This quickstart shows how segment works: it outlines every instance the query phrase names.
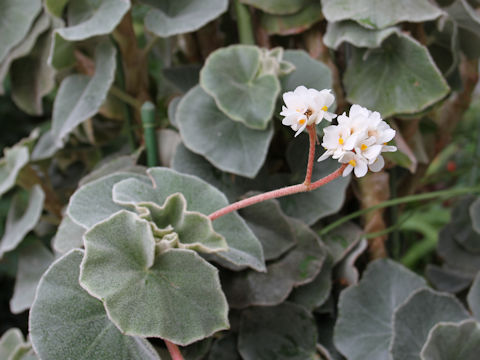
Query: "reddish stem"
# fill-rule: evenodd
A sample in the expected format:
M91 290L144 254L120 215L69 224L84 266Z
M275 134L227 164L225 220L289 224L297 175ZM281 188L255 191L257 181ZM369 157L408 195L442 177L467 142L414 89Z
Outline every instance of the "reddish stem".
M184 359L177 345L168 341L169 340L164 340L165 343L172 359L173 360L184 360Z
M313 170L313 166L315 154L316 131L315 125L315 124L307 126L307 127L309 134L310 145L309 148L309 153L306 176L304 182L307 186L311 183L311 179Z
M216 211L209 215L209 219L212 221L222 216L245 207L271 199L293 194L310 191L322 186L339 177L348 164L343 164L339 169L319 180L311 184L304 184L304 183L286 187L250 197L234 203Z

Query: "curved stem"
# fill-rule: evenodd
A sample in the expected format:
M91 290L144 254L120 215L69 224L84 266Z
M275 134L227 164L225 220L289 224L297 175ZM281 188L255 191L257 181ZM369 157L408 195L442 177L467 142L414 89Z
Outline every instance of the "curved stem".
M307 186L311 183L311 179L313 170L313 166L315 154L316 129L314 123L313 125L306 126L308 130L310 143L309 148L309 153L306 176L304 182Z
M319 180L309 185L303 184L305 183L290 186L264 193L253 196L234 203L216 211L208 216L211 221L229 213L267 200L277 198L302 192L305 192L313 190L328 183L341 175L344 169L349 164L343 164L339 169Z
M172 359L173 360L184 360L184 359L177 345L168 341L169 340L164 340L165 343Z

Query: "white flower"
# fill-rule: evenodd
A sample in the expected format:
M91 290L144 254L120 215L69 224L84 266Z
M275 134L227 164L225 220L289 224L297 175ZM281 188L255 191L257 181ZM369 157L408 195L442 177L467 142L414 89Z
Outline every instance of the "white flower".
M389 146L388 142L394 138L396 132L383 120L378 112L373 112L356 104L351 107L348 117L345 113L338 117L338 125L333 125L324 129L324 135L322 145L326 150L324 154L317 161L323 161L330 156L335 159L339 159L340 163L348 164L343 173L344 177L354 170L355 176L360 177L364 176L369 169L374 172L378 172L384 167L385 161L381 154L383 152L396 151L396 146Z
M280 115L285 116L281 123L290 127L296 132L295 137L305 129L307 125L318 124L324 118L328 121L333 121L331 120L337 116L335 114L328 112L328 107L331 106L334 101L334 97L331 93L331 90L324 89L321 92L314 89L308 89L303 86L299 86L292 92L287 92L282 95L286 106L283 106Z

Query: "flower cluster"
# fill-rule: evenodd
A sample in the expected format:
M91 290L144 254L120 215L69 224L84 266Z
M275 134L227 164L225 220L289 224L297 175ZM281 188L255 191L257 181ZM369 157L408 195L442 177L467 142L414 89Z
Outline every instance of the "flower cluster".
M334 101L334 97L331 93L331 90L324 89L321 92L314 89L308 89L303 86L299 86L292 92L284 92L283 99L286 105L282 109L281 115L285 117L282 122L285 125L290 126L296 132L295 136L301 133L308 125L317 124L324 118L329 121L332 121L337 115L327 111Z
M359 105L352 105L348 117L345 112L337 118L339 124L329 126L324 129L324 134L322 145L326 150L318 161L324 160L331 156L344 164L348 164L343 171L343 176L347 176L353 171L357 177L363 177L369 169L374 172L378 172L383 168L385 162L381 152L392 152L398 149L394 146L389 146L388 142L394 138L395 132L381 117L378 112L373 112ZM330 121L337 116L326 111L335 99L329 90L318 91L300 86L293 92L286 92L283 97L287 107L283 107L281 115L285 116L283 124L288 125L299 134L306 126L314 123L318 124L323 118ZM319 105L323 106L319 111Z

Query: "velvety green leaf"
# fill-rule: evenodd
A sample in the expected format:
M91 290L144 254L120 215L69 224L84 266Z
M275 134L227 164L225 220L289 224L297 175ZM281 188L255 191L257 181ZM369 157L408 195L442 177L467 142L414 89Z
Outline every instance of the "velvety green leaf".
M261 242L263 249L265 260L269 260L276 259L291 248L296 244L296 238L292 226L283 212L280 207L278 201L274 200L269 200L248 207L240 210L240 215L243 217L247 224ZM244 196L248 197L255 195L255 193L248 193Z
M327 30L323 39L327 46L336 50L343 42L347 42L357 47L378 48L384 40L394 33L399 33L399 29L396 27L391 27L379 30L371 29L366 28L353 21L347 20L348 21L334 22L329 22L327 26Z
M242 360L237 350L237 338L234 333L229 333L223 337L216 340L213 344L210 352L207 360Z
M51 130L44 132L36 144L31 154L31 160L36 161L46 159L52 157L59 148L55 142L54 136Z
M404 21L413 22L422 22L435 19L442 15L442 11L427 0L404 0L401 2L394 0L329 0L322 1L324 15L329 22L335 22L343 20L351 19L356 21L364 27L376 29L381 29Z
M474 8L465 0L456 0L448 7L444 9L455 22L459 27L470 32L475 35L480 36L480 16L476 12L475 8Z
M480 272L480 254L471 253L463 248L455 239L455 233L450 223L442 229L439 234L439 239L437 247L437 252L445 261L450 268L458 270L466 274L469 274L472 279L479 270Z
M323 240L329 251L333 259L334 265L340 263L359 243L362 239L364 235L363 230L356 224L351 222L347 222L341 226L334 229L324 236L323 235Z
M106 35L112 32L130 8L130 0L104 0L100 1L76 0L69 3L68 10L69 22L71 26L58 29L57 33L66 40L71 41L78 41L101 35Z
M480 251L480 234L473 229L473 219L471 216L470 207L476 199L476 197L470 196L459 201L454 208L452 212L452 218L450 224L455 239L463 248L469 252L478 254Z
M464 273L455 269L451 269L447 264L441 267L434 265L428 263L426 270L426 276L430 282L436 289L440 291L453 293L457 293L464 290L469 287L472 281L472 276Z
M284 303L274 307L253 307L244 311L242 315L238 344L238 349L241 355L244 360L276 360L280 359L289 360L298 360L313 359L316 351L316 343L317 335L315 323L312 315L303 308L297 305L289 303Z
M427 49L412 38L403 34L394 34L384 41L381 48L372 50L355 49L345 74L344 81L348 100L352 103L357 103L372 110L379 111L384 118L397 114L410 114L419 112L443 98L449 91L449 87L430 57Z
M35 185L28 193L28 196L20 192L15 195L13 199L7 216L4 234L0 243L0 258L7 252L15 249L29 232L35 227L42 213L45 195L42 189L39 185Z
M467 360L473 360L477 359L480 352L480 324L474 320L466 320L459 323L454 323L442 322L435 325L429 333L427 341L423 347L421 353L421 360L454 360L458 359Z
M335 274L336 278L343 284L353 285L358 283L359 276L359 272L355 266L355 263L358 258L368 247L368 243L366 239L362 237L361 241L352 248L347 254L345 258L341 261L336 269Z
M95 75L91 78L79 74L71 75L64 79L58 91L54 104L52 124L52 129L56 144L62 144L68 134L81 123L96 114L106 97L109 89L113 82L116 66L116 49L109 41L105 41L98 44L95 53Z
M175 97L169 102L168 107L168 118L170 122L170 124L176 128L178 128L178 124L176 119L176 115L178 108L178 106L183 97L180 96L176 96L178 97Z
M248 128L241 123L233 121L217 108L213 99L197 85L185 95L180 102L176 115L176 121L185 144L192 151L204 156L213 164L221 170L249 177L255 176L265 161L269 145L273 135L273 127L271 123L266 130L256 130Z
M18 346L8 359L9 360L39 360L38 356L36 354L32 348L33 347L29 344L24 344Z
M140 217L151 222L154 236L160 240L160 246L162 246L162 242L166 242L169 247L173 239L175 247L194 250L201 252L211 253L221 251L226 251L228 247L224 237L218 234L213 230L212 223L206 216L198 212L186 211L187 204L185 199L181 193L176 193L167 197L162 207L152 202L140 203L136 204L138 210L142 213Z
M62 38L59 34L55 32L53 36L51 49L49 57L47 61L49 65L50 65L57 70L60 70L72 67L76 62L74 52L75 48L73 43Z
M153 347L145 339L123 335L107 317L102 303L88 294L79 284L80 264L84 252L80 250L73 250L53 263L41 279L37 291L36 297L30 312L29 327L32 344L41 359L85 359L108 360L112 359L131 360L160 360Z
M179 66L167 68L163 68L162 72L166 80L168 81L180 91L183 93L189 92L188 91L199 83L199 75L201 67L198 65L182 65L184 66Z
M314 223L323 217L336 213L340 209L344 202L346 189L349 183L350 177L339 177L333 181L313 191L302 193L280 198L280 203L285 213L290 216L300 219L310 225ZM303 135L293 139L287 151L287 160L292 171L290 184L300 183L304 180L307 162L308 142L308 137ZM317 180L331 173L340 167L339 161L331 160L327 160L319 163L315 162L312 177L312 182ZM324 150L318 145L315 153L319 154Z
M95 226L84 235L86 253L81 266L80 283L89 293L103 301L110 318L123 333L148 337L160 337L181 345L186 345L209 336L217 331L228 328L227 305L225 297L221 290L218 275L218 270L204 260L193 251L180 249L171 249L155 255L155 241L149 223L130 212L122 211Z
M148 179L144 176L136 174L122 172L103 177L94 181L88 183L78 189L70 199L66 214L70 217L73 222L86 229L107 218L118 211L126 208L116 203L112 200L112 190L115 184L125 179L134 178L144 183L148 183Z
M314 24L323 18L320 2L311 2L294 14L282 15L275 15L266 13L262 13L260 19L261 25L267 32L270 35L278 34L279 35L291 35L300 33L310 28Z
M154 183L154 187L132 180L127 180L115 186L113 195L116 202L124 205L150 201L160 205L164 203L168 196L175 193L182 193L187 201L187 210L199 212L205 215L209 215L215 211L228 205L228 202L224 195L212 186L196 177L181 174L167 168L152 168L147 171ZM215 261L223 260L222 265L236 269L248 266L258 271L265 271L263 251L259 241L248 227L243 219L236 213L230 213L213 221L214 230L219 234L225 237L229 250L215 254Z
M479 320L480 320L480 272L478 272L472 285L470 289L467 297L467 301L471 311L475 317Z
M16 60L12 63L10 71L11 89L12 99L19 108L30 115L38 116L43 114L43 110L42 101L43 97L52 91L55 85L55 71L47 64L47 60L49 53L51 44L52 32L50 31L39 37L32 51L29 55Z
M370 263L358 285L351 286L341 293L338 307L339 311L335 329L334 341L337 348L350 360L356 359L361 360L367 359L372 360L389 358L389 346L393 332L392 313L414 290L427 286L422 278L395 262L383 259Z
M261 130L266 129L273 114L276 100L280 90L280 86L277 77L271 74L263 74L259 71L261 67L262 52L258 47L247 45L233 45L213 52L207 59L200 73L200 84L205 91L214 98L218 108L232 119L254 129Z
M145 25L148 30L160 37L168 37L174 35L191 32L197 30L209 22L213 20L222 14L227 10L228 4L228 0L204 0L200 2L193 0L166 0L162 1L148 0L140 0L144 3L153 7L147 14L145 18Z
M453 296L448 294L438 293L430 289L420 289L413 294L401 305L395 310L393 318L393 333L392 342L390 347L392 356L396 360L416 360L420 359L420 352L428 337L429 332L435 324L446 321L451 322L457 322L469 318L469 314L463 307L461 303Z
M54 260L54 256L40 241L35 239L35 241L30 242L19 249L19 254L18 267L13 296L10 301L10 309L12 313L17 314L29 309L34 301L35 293L38 283L42 275Z
M0 27L0 34L2 34L2 40L0 43L0 62L4 60L10 50L22 41L27 34L31 26L41 9L41 0L3 0L0 4L0 12L1 16Z
M83 236L86 231L84 227L79 225L72 220L69 215L66 214L63 218L58 228L57 232L55 236L52 240L52 246L55 251L62 254L67 252L73 249L83 247Z
M240 0L240 2L250 5L271 14L275 14L279 15L286 14L291 14L295 13L299 11L306 5L312 1L308 0Z
M26 55L32 50L36 42L38 37L48 29L50 25L50 20L47 14L42 13L35 21L27 35L19 44L12 49L0 64L0 94L4 95L3 82L10 68L11 64L14 60Z
M293 64L296 69L292 73L281 78L282 92L292 91L297 87L301 85L319 90L332 88L332 75L330 69L325 64L310 57L309 54L302 50L286 50L283 59Z
M312 282L319 273L324 263L327 256L326 250L320 242L319 238L305 225L298 221L292 221L292 226L294 227L297 240L297 245L285 255L278 260L268 265L266 273L261 273L249 270L244 272L234 273L221 282L230 306L234 308L244 308L248 306L255 305L269 306L279 304L284 301L295 287Z
M0 161L0 196L12 188L15 184L18 175L21 169L28 163L29 157L29 149L25 146L15 146L9 149L7 147L4 151L4 157Z
M472 223L473 230L480 234L480 198L477 198L470 206L469 210L470 216Z
M48 13L59 18L61 18L66 5L70 1L68 0L44 0L44 6Z
M10 328L9 330L5 331L0 339L0 359L8 359L14 352L16 348L24 343L23 333L17 328Z
M323 264L320 272L313 281L305 285L295 288L290 295L289 301L299 304L311 311L323 305L330 295L332 287L332 274L333 260L331 256L327 256Z

